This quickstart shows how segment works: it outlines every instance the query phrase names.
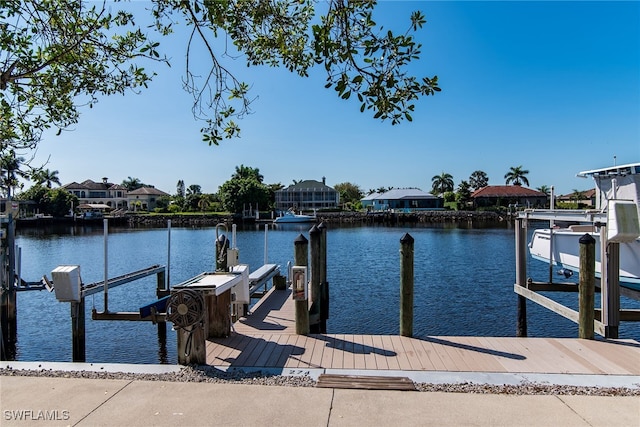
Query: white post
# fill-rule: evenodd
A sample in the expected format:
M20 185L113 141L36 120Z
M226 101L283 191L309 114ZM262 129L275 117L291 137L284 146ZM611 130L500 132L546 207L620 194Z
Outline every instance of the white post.
M549 235L550 239L549 248L550 246L549 263L549 283L553 283L553 247L554 239L553 237L555 224L553 219L550 219L550 230ZM554 188L555 187L551 186L550 193L550 209L553 211L555 208L555 201Z
M233 223L235 224L232 224L232 236L231 247L235 249L236 247L237 249L236 240L236 234L237 224Z
M104 313L108 312L108 219L103 219L103 224L104 246Z
M167 222L168 232L168 236L167 257L167 265L166 272L167 272L165 280L165 290L169 291L170 285L170 266L171 256L170 258L171 250L171 221L170 218Z
M268 237L267 239L268 231L268 224L265 224L264 229L265 229L264 246L264 264L266 265L268 262Z

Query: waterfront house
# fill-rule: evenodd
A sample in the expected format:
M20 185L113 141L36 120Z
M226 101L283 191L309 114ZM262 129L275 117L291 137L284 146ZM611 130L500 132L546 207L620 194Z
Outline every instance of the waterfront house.
M488 207L503 207L526 208L544 208L547 204L548 196L542 192L518 185L497 185L483 187L470 194L475 208Z
M169 194L157 189L153 187L145 186L129 192L127 194L127 199L129 207L129 210L137 211L141 210L146 211L151 211L157 206L157 202L161 197L170 196Z
M595 208L596 193L596 189L594 187L593 189L557 196L556 199L557 202L572 203L577 203L580 208Z
M63 189L73 194L78 198L79 204L86 205L95 204L106 205L113 209L127 209L127 189L121 185L108 182L108 178L104 177L101 182L95 182L89 179L81 183L73 182L62 186Z
M407 212L425 210L443 209L443 199L416 188L409 188L407 189L394 189L381 193L373 193L361 200L363 207L370 211L387 211L392 210L398 212Z
M314 180L305 180L289 186L275 192L275 206L276 210L285 211L291 209L298 211L307 211L338 208L339 200L339 193L334 189L326 184L326 179L324 176L321 182Z
M126 187L119 184L110 183L106 177L100 182L95 182L89 179L81 183L73 182L62 186L62 188L76 196L80 205L90 206L91 205L99 205L106 206L113 211L152 211L156 206L157 200L163 196L169 196L169 194L155 188L148 186L129 192Z

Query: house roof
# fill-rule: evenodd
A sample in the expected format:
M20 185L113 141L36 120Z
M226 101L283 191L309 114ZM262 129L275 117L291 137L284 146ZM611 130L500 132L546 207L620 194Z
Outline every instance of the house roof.
M383 193L373 193L362 199L363 200L397 200L410 199L414 200L419 199L435 199L438 197L431 194L416 188L410 188L408 189L394 189L387 191Z
M581 191L580 191L586 200L587 199L592 198L596 196L596 190L595 188L587 190ZM567 194L558 196L558 199L575 199L575 192Z
M157 189L153 187L142 187L135 190L131 191L127 193L128 196L133 195L149 195L164 196L168 196L169 194Z
M486 186L474 191L471 195L472 198L485 197L490 197L494 198L499 197L548 197L545 193L525 187L516 185L498 185L496 186Z
M332 190L336 191L332 187L328 186L322 182L314 180L305 180L289 186L283 189L277 191L293 191L310 190L323 191Z

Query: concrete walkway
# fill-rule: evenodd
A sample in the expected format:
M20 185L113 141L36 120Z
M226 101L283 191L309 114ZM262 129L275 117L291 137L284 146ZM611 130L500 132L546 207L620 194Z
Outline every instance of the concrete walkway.
M496 426L625 426L638 427L640 423L640 397L511 395L333 389L201 383L190 383L119 380L0 376L1 426L12 426L252 426L261 425L284 426L463 426L467 425Z

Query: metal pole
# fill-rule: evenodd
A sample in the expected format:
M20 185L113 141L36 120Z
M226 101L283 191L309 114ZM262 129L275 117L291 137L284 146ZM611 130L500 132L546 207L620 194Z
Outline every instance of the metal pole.
M549 283L553 283L553 257L554 235L554 229L555 223L552 218L550 221L550 228L549 235L550 239L549 246L550 250L549 257ZM554 211L555 205L555 201L554 188L555 187L551 186L551 190L550 209Z
M167 292L170 288L170 279L171 249L171 221L170 218L167 222L168 232L167 256L167 263L165 283L165 288L164 288Z
M108 311L108 220L104 218L103 223L104 247L104 312L107 313Z
M266 265L268 262L268 224L265 224L264 228L265 232L264 239L264 264Z

